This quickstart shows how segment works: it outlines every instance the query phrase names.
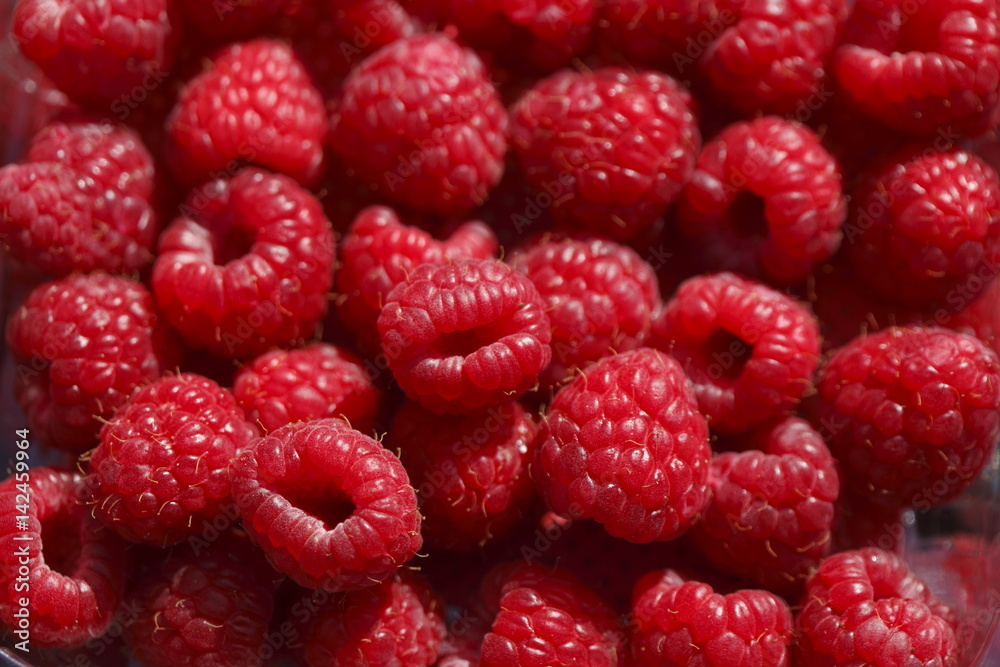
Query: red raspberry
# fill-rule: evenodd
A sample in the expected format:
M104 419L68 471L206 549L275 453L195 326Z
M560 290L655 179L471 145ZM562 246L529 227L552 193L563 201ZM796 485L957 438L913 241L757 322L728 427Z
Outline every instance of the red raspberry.
M377 350L378 329L376 323L381 309L391 289L405 280L419 264L464 258L489 259L497 252L497 240L490 228L479 222L468 222L460 225L446 238L439 240L417 227L404 225L392 209L382 206L371 206L359 213L341 244L342 265L337 271L337 289L343 295L339 303L340 320L351 330L362 349L373 346Z
M616 665L625 657L624 638L615 615L595 594L584 587L567 571L521 564L506 570L497 596L498 610L490 631L483 640L481 667L554 667Z
M247 533L265 552L272 565L303 586L338 591L362 588L384 580L415 555L422 543L416 496L400 461L377 442L336 419L324 419L285 426L254 442L231 465L233 493Z
M958 286L959 299L963 307L942 323L950 328L974 335L1000 355L1000 310L995 306L1000 300L1000 281L997 282L995 273L987 277L988 282L977 280L978 276L970 277L966 284Z
M222 513L230 498L229 462L258 435L253 426L246 421L232 394L206 378L191 373L177 376L166 376L138 390L101 430L99 445L90 458L93 515L128 540L163 546L168 546L202 530L204 524Z
M92 0L20 0L14 13L13 34L23 52L38 64L42 70L59 88L84 105L106 108L111 103L111 110L117 113L115 106L151 81L160 80L170 71L176 45L179 40L176 21L171 18L168 0L150 0L138 4Z
M1000 36L996 1L949 0L931 3L905 3L900 0L858 0L854 5L841 45L835 51L831 66L840 87L857 110L894 128L915 133L954 132L976 134L986 129L997 105L1000 74Z
M411 399L438 413L463 413L515 399L535 385L538 374L549 364L551 330L544 303L532 283L506 265L494 260L464 260L455 262L422 264L411 273L408 279L390 292L378 321L383 350L396 381Z
M708 426L697 408L695 395L679 364L673 358L647 347L607 358L586 369L556 394L539 434L534 474L538 477L548 503L554 511L578 518L592 518L603 524L611 535L640 543L674 538L688 528L707 502L709 461Z
M819 375L814 419L844 471L844 478L854 493L891 506L927 508L955 498L974 481L989 459L1000 430L1000 367L995 353L973 337L937 328L892 328L857 339L835 351Z
M685 580L674 570L648 572L636 585L633 595L632 615L633 625L630 632L631 654L636 667L671 665L704 665L710 667L726 667L737 665L787 666L789 662L789 647L793 636L791 612L785 602L773 594L763 590L739 590L727 595L717 594L709 584Z
M461 37L477 48L494 52L504 61L536 70L551 71L569 64L572 59L584 53L590 45L597 4L595 0L452 0L444 13L448 20L458 27Z
M281 576L274 572L244 536L228 532L208 546L193 545L164 552L144 563L146 571L131 587L126 608L138 610L126 625L125 638L132 656L150 667L172 667L180 665L217 665L221 667L259 667L262 663L262 650L274 604L275 580Z
M807 309L789 297L766 286L729 273L698 276L684 282L664 309L662 319L656 323L659 345L677 358L693 382L700 409L708 418L713 429L722 432L740 432L791 412L811 387L813 375L819 362L820 344L817 320Z
M691 97L675 80L654 72L631 73L615 68L605 68L585 73L565 70L540 81L515 103L511 111L511 142L522 169L533 186L547 191L555 201L551 212L563 223L624 240L635 237L661 217L690 176L701 139L691 107Z
M518 402L512 402L442 422L441 417L412 402L406 402L398 411L389 430L387 448L398 452L421 501L423 537L428 546L434 548L469 550L507 532L519 522L534 494L528 467L533 456L536 427L530 416Z
M331 144L346 164L391 200L424 211L457 216L483 202L502 176L507 119L505 110L480 58L441 34L402 38L365 59L348 77L332 121Z
M334 241L331 227L315 197L288 177L250 168L242 170L229 180L218 180L190 194L180 216L160 237L158 257L153 267L152 284L160 309L189 345L231 358L251 356L274 346L308 338L326 311L334 254Z
M393 42L410 37L422 31L420 21L410 13L420 3L410 0L327 0L333 21L342 37L337 54L352 66L357 62Z
M740 3L727 0L687 2L676 0L605 0L599 20L601 28L601 44L624 56L628 62L669 72L679 77L689 78L710 44L738 21Z
M232 39L252 37L266 28L280 13L287 0L215 0L209 3L202 0L178 0L177 4L187 22L204 35L218 39Z
M895 667L899 665L956 665L960 651L953 630L954 616L908 568L900 557L878 549L866 548L855 551L847 551L828 557L808 581L803 606L796 619L797 640L795 654L802 665L843 665L866 664L875 667Z
M141 284L121 278L98 273L87 275L75 274L35 287L7 323L7 342L20 364L14 392L26 414L32 430L46 445L82 453L95 443L102 420L110 418L136 387L159 378L163 371L174 367L177 356L176 345L154 310L152 297Z
M545 301L552 326L553 361L542 375L542 384L555 385L570 377L577 369L611 354L631 350L644 344L650 332L653 314L660 307L660 295L656 275L651 266L630 248L599 238L564 238L543 236L516 252L511 263L532 281Z
M994 268L1000 261L1000 178L994 170L979 158L963 150L953 149L941 153L913 146L889 158L865 175L852 196L850 222L845 229L852 266L868 288L892 302L919 305L946 298L950 307L959 299L957 288L985 266Z
M152 206L154 169L152 158L135 131L123 126L81 118L73 121L52 123L41 130L32 141L24 163L0 168L0 241L16 256L49 274L64 275L75 270L88 271L99 269L115 272L132 272L142 268L152 260L151 249L158 231Z
M299 601L306 622L298 622L305 667L364 667L378 665L392 665L400 667L426 667L436 664L439 646L445 635L444 605L423 580L409 573L400 573L376 585L348 593L342 597L333 597L325 591L305 591Z
M260 39L227 46L216 54L205 71L188 82L167 120L168 161L176 178L182 183L192 185L207 179L226 175L242 164L255 164L292 177L308 186L319 180L323 165L323 142L326 132L326 115L322 97L289 45L277 41Z
M373 430L380 397L378 389L372 384L368 370L355 355L341 348L323 343L317 343L300 350L274 350L255 359L237 374L232 390L250 422L259 424L267 433L294 422L331 417L343 418L356 430L367 433Z
M703 243L706 263L717 269L732 270L749 275L765 275L773 280L788 283L796 282L806 277L814 267L834 254L842 241L841 227L846 216L846 201L842 191L841 174L834 158L823 148L818 137L805 126L773 116L732 124L706 145L699 156L695 170L679 202L678 223L683 234Z
M31 645L68 647L79 646L104 634L120 604L124 590L127 559L124 543L113 532L105 530L81 501L86 492L79 474L66 470L45 467L17 473L0 483L0 620L9 633L19 629L29 631ZM24 608L28 610L27 625L23 615ZM20 604L26 597L27 607ZM26 514L27 526L22 523Z
M721 453L713 459L709 481L712 497L699 522L692 529L691 536L706 556L722 571L747 577L763 588L781 592L799 592L808 574L831 550L831 528L834 516L834 504L839 494L839 481L835 463L821 437L805 420L788 418L753 435L765 440L763 451L753 450L740 453Z

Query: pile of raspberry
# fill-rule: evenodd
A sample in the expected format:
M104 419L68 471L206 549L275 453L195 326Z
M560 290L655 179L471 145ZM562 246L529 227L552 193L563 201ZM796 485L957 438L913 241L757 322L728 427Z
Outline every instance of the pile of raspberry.
M21 113L0 113L0 133L12 136L0 169L5 394L17 401L2 418L18 436L0 487L0 637L33 665L474 667L980 665L1000 584L1000 553L964 502L995 474L1000 420L1000 92L1000 0L739 2L639 0L238 0L21 0L0 22L6 36L1 65L23 74L11 103L51 92ZM931 528L951 548L933 577L918 539Z

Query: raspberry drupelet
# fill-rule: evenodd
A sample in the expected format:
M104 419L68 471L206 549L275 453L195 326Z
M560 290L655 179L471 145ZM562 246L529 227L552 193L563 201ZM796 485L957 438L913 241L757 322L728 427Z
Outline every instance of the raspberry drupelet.
M203 531L205 525L224 512L230 499L229 464L238 452L247 446L258 433L247 421L230 392L209 379L193 374L166 376L136 391L101 430L100 443L90 458L93 513L102 522L128 540L164 547Z
M233 393L251 423L259 424L267 433L291 423L329 417L342 418L358 431L369 433L374 427L381 395L369 376L370 372L352 352L329 344L315 343L302 349L270 351L253 360L237 373L233 386Z
M901 328L895 327L855 339L834 352L818 376L813 420L821 434L827 435L830 449L839 462L848 488L855 494L889 506L927 508L954 499L974 481L988 461L1000 430L1000 368L996 354L977 339L945 329L916 326Z
M347 77L331 123L330 140L334 151L363 179L376 186L388 200L420 210L445 215L459 215L482 203L502 177L506 147L507 114L480 58L440 33L399 39L362 61Z
M422 543L416 496L400 460L373 439L352 429L339 419L324 419L285 426L251 443L231 465L232 491L246 532L264 551L272 565L302 586L333 591L355 590L385 580L417 553Z
M161 236L151 282L160 310L189 346L230 358L242 358L264 352L273 346L298 342L311 336L327 308L335 253L333 232L318 200L289 177L247 167L229 179L212 182L192 192L181 209L182 215L169 226Z
M209 179L232 173L234 166L253 164L290 176L305 185L314 185L322 175L324 142L327 120L322 97L290 46L280 41L257 39L226 46L216 53L204 71L187 82L166 122L168 140L167 160L176 179L181 183L192 186Z
M525 277L497 260L462 260L451 262L421 264L389 294L378 321L383 351L397 383L411 399L437 413L464 413L517 398L536 384L538 375L551 360L551 329L544 303L533 284Z
M155 171L152 158L136 132L128 127L85 117L47 124L33 139L23 162L0 168L0 243L14 255L48 274L60 276L75 271L104 270L118 273L137 272L153 260L152 249L158 230L152 203Z
M446 420L408 400L397 412L388 432L386 445L390 450L399 452L421 504L423 535L428 548L468 551L510 531L522 519L535 495L528 469L534 453L536 426L523 406L515 401Z
M400 667L429 667L436 664L440 645L445 635L444 604L423 579L406 572L397 574L382 582L347 594L341 598L314 591L303 592L298 604L306 613L298 615L307 619L294 618L302 645L299 650L305 667L367 667L377 665L394 665Z
M555 201L551 212L560 223L625 241L635 237L654 224L677 197L693 169L700 138L689 92L670 77L654 72L631 72L616 68L603 68L582 73L566 69L538 82L521 97L511 109L511 144L522 170L533 187L550 192Z
M699 522L692 528L691 537L703 552L721 571L746 577L760 587L783 593L798 593L810 572L831 551L831 529L840 487L836 464L821 437L805 420L788 418L753 434L754 439L765 440L761 450L720 453L713 459L709 481L712 497Z
M489 259L497 253L498 241L490 227L476 220L460 224L445 238L438 239L418 227L404 224L394 210L384 206L372 206L361 211L353 222L340 247L342 265L337 272L337 289L342 294L337 306L341 321L350 329L359 345L365 351L378 350L378 316L390 291L421 264L466 258Z
M954 615L907 566L899 556L874 548L843 552L827 557L808 581L802 607L796 619L795 658L803 665L866 664L876 667L896 667L900 665L956 665L961 651L954 633Z
M685 531L696 520L708 499L709 448L707 423L697 407L695 394L679 363L666 354L647 348L611 356L585 369L557 393L540 429L533 471L550 506L556 512L579 518L591 518L602 524L610 534L638 543L672 539Z
M80 453L94 446L103 420L110 419L135 388L157 379L176 364L179 354L177 343L155 310L152 296L141 283L101 273L75 274L36 286L7 321L7 344L24 369L15 380L15 395L26 415L33 434L48 446Z
M128 564L125 543L90 515L90 509L84 502L88 491L78 473L57 468L39 467L27 473L17 473L0 483L0 626L9 631L20 629L29 631L31 646L77 647L104 634L121 604ZM27 609L28 627L21 622Z
M656 325L657 345L675 356L693 382L699 406L713 429L722 432L740 432L791 412L810 388L819 362L820 346L818 323L810 311L787 296L760 283L729 273L700 275L685 281L666 305Z
M740 590L724 595L716 592L710 584L694 581L687 581L674 570L650 571L638 581L634 589L629 637L632 663L635 667L657 667L663 665L704 665L708 667L728 667L736 665L759 665L771 667L788 667L793 637L793 619L787 603L770 592L750 589Z
M918 145L907 148L890 156L865 174L854 190L849 221L845 233L851 264L866 286L890 302L918 306L941 301L951 309L965 297L960 289L969 281L983 281L979 276L1000 262L1000 177L986 162L964 150L955 149L939 152Z
M653 314L660 308L660 294L656 275L651 266L630 248L604 239L581 237L562 237L544 235L517 250L510 263L532 281L545 301L552 326L553 360L541 377L542 385L557 385L570 377L577 369L611 354L628 351L644 344L651 330Z
M842 189L840 168L812 130L795 122L769 116L730 125L703 147L690 180L678 204L677 217L680 232L697 242L704 261L711 269L736 271L751 276L765 276L775 282L792 283L802 280L819 264L833 255L840 245L847 208Z

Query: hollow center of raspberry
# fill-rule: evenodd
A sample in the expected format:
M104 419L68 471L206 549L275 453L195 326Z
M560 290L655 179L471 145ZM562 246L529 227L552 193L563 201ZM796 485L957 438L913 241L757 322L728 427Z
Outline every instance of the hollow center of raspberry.
M761 239L768 236L769 232L765 216L765 204L763 199L749 192L741 192L731 206L729 217L732 230L739 237L747 239Z
M42 552L45 563L53 572L67 576L73 576L77 573L81 552L81 543L79 538L78 527L70 517L60 513L41 522L41 528Z
M703 341L695 358L697 365L710 381L735 381L743 372L746 363L752 352L752 346L730 332L721 329L714 332Z
M322 521L326 530L331 530L353 514L356 507L347 494L337 487L331 484L323 487L313 487L309 485L288 488L279 490L293 505L310 515Z
M213 259L216 264L221 266L247 255L251 250L255 242L254 234L247 231L234 222L216 228L213 238Z
M470 329L451 332L441 334L434 344L434 349L443 356L467 356L486 346L499 340L509 333L510 327L510 318L505 318Z

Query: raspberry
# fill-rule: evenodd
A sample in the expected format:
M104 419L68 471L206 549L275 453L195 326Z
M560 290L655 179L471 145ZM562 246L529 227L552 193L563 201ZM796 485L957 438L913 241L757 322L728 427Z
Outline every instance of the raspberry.
M535 384L537 376L549 363L551 330L543 301L530 281L504 264L491 260L463 260L454 262L422 264L411 273L408 279L390 292L378 321L383 350L396 381L409 397L434 412L464 413L517 398Z
M231 39L251 37L265 29L280 13L287 0L224 0L208 3L201 0L179 0L177 4L187 22L204 35L219 39Z
M562 570L526 565L519 565L508 569L499 590L498 610L490 631L483 640L481 667L567 667L571 665L617 665L625 656L623 636L614 613L593 593L584 587L570 574Z
M107 108L109 102L114 113L135 88L141 89L152 80L159 80L171 69L174 52L179 39L177 22L171 17L168 0L151 0L138 4L92 0L19 0L13 19L13 34L23 52L40 66L43 72L66 94L85 105Z
M792 634L792 617L787 604L772 593L760 590L739 590L727 595L718 594L709 584L685 580L674 570L648 572L636 585L633 596L632 617L634 624L630 631L631 653L635 667L666 665L704 665L714 667L726 667L732 665L787 665Z
M994 277L992 281L976 283L975 276L966 282L968 289L963 292L960 302L963 307L942 323L956 330L974 335L1000 355L1000 311L995 307L1000 300L1000 282Z
M82 118L71 121L52 123L41 130L32 141L24 163L0 168L0 241L15 255L49 274L64 275L75 270L88 271L99 269L115 272L133 272L145 267L152 259L151 249L158 231L152 205L154 169L152 158L135 131L123 126Z
M169 667L200 664L225 666L258 667L262 664L262 650L274 604L274 580L279 578L245 537L234 533L225 533L206 547L198 543L159 554L145 564L147 571L131 588L126 608L138 610L125 627L125 639L133 657L149 667Z
M653 313L660 307L660 296L656 274L648 264L630 248L599 238L564 238L543 236L517 251L511 263L532 281L545 301L552 326L553 361L542 375L542 384L555 385L570 377L577 369L611 354L631 350L644 344L650 332Z
M463 39L480 49L488 49L504 61L530 69L549 71L568 65L572 59L584 53L590 45L597 4L595 0L548 0L529 2L522 0L452 0L445 12L447 19L457 26Z
M423 580L409 573L402 573L373 586L348 593L340 599L321 591L304 592L299 603L304 611L311 612L299 631L302 644L301 652L306 667L334 665L341 667L365 667L371 665L395 665L401 667L425 667L436 664L439 646L445 635L444 605Z
M674 79L652 72L631 73L613 67L585 73L565 70L540 81L515 103L511 111L511 143L521 167L533 187L546 191L553 200L552 214L562 223L584 228L622 241L635 237L654 223L678 195L691 172L701 139L691 107L691 97Z
M246 366L237 374L232 390L250 422L260 424L266 432L275 430L290 423L330 417L338 417L345 420L356 430L367 433L373 430L380 397L379 392L368 377L369 371L356 356L346 350L324 343L317 343L300 350L275 350L262 355Z
M386 579L416 553L422 543L416 497L402 465L396 457L371 438L352 429L339 419L324 419L285 426L256 441L236 458L231 467L233 493L247 533L265 552L272 565L302 586L337 591L359 589Z
M891 506L927 508L955 498L974 481L988 461L1000 430L1000 368L996 354L975 338L942 329L916 326L888 329L856 339L835 351L819 375L814 419L822 433L829 434L828 445L842 467L848 487L857 494Z
M946 298L950 306L960 298L959 288L969 279L982 280L975 274L1000 263L1000 176L985 162L964 150L954 149L942 152L926 151L918 146L899 152L865 175L852 195L850 224L845 228L852 265L867 287L886 299L905 304L920 305Z
M418 3L405 0L401 3L396 0L327 0L333 21L343 38L338 52L350 65L395 41L409 37L421 32L421 22L407 10L413 10Z
M579 518L593 518L604 526L611 535L639 543L675 538L689 527L706 504L710 452L706 420L698 411L695 395L679 364L670 357L647 347L604 359L583 371L556 394L539 434L534 474L538 477L549 506L556 512Z
M214 56L206 70L188 82L167 119L168 161L176 178L184 184L193 185L203 180L231 173L237 165L254 164L288 175L306 185L314 184L320 177L323 165L323 142L326 132L326 116L323 101L303 66L289 46L279 41L259 39L226 46Z
M817 320L808 310L780 292L730 273L697 276L684 282L665 307L662 318L657 324L658 344L677 358L693 382L700 409L709 420L713 429L722 432L740 432L792 411L812 385L812 378L819 361L820 344Z
M101 425L99 420L110 418L136 387L160 377L163 371L174 366L177 356L176 344L155 313L152 297L142 285L126 279L97 273L86 275L75 274L35 287L7 322L7 343L22 366L15 383L15 394L26 414L33 433L46 445L80 453L94 445Z
M346 164L393 202L444 215L459 215L482 203L502 176L507 119L505 110L480 58L438 33L400 39L362 61L344 82L343 93L332 120L331 144Z
M326 311L334 254L333 232L318 200L288 177L250 168L242 170L229 180L218 180L190 194L180 216L160 237L159 254L153 268L152 285L160 309L189 345L234 359L258 354L275 345L297 342L310 336Z
M605 0L599 20L601 28L601 43L625 57L628 62L673 73L679 77L689 77L709 44L738 20L737 3L700 1L684 3L673 0ZM695 42L699 36L703 43Z
M91 483L95 516L126 539L161 546L168 546L202 530L204 525L223 512L230 497L229 462L256 437L255 428L246 422L232 394L209 379L192 374L166 376L138 390L101 430L99 445L90 458Z
M953 615L907 567L904 561L895 555L872 547L859 550L842 552L827 558L809 579L803 605L796 620L797 640L795 654L802 665L865 664L880 667L915 664L928 665L957 665L959 650L953 630Z
M517 524L534 495L528 467L533 455L536 428L530 416L520 404L512 402L442 422L441 417L412 402L406 402L398 411L389 430L387 448L398 452L421 501L423 537L429 547L467 551L507 532Z
M342 265L337 272L337 288L343 296L339 303L340 319L352 332L363 350L374 342L377 350L378 330L376 324L382 306L393 287L405 280L419 264L464 258L487 259L493 257L497 249L497 240L490 228L479 222L468 222L460 225L446 238L439 240L417 227L404 225L392 209L382 206L371 206L360 212L341 244Z
M723 571L748 577L761 587L780 592L798 592L810 572L830 551L834 504L838 497L839 481L835 463L821 437L805 420L789 418L765 429L758 435L766 438L764 451L753 450L740 453L722 453L713 458L709 483L713 495L699 522L692 529L691 536L706 556Z
M705 146L698 158L697 165L678 205L678 225L683 234L701 242L706 263L717 269L737 271L751 276L762 274L775 281L792 283L804 279L813 268L834 254L842 241L841 227L846 216L846 201L842 191L841 174L835 160L822 146L818 137L805 126L773 116L732 124Z
M82 645L105 632L121 602L124 590L127 559L124 543L113 533L104 529L80 500L86 492L78 473L56 468L43 467L15 474L0 483L0 619L8 631L29 629L31 645L69 647ZM28 613L28 626L23 624L24 608ZM28 525L22 525L26 514ZM30 581L30 590L23 586ZM21 604L27 597L27 607Z
M930 134L945 128L950 132L977 134L986 129L1000 97L997 85L1000 78L1000 34L997 29L998 15L996 1L943 0L929 4L905 4L899 0L858 0L844 32L843 44L834 51L831 68L839 86L856 109L867 116L903 131Z

